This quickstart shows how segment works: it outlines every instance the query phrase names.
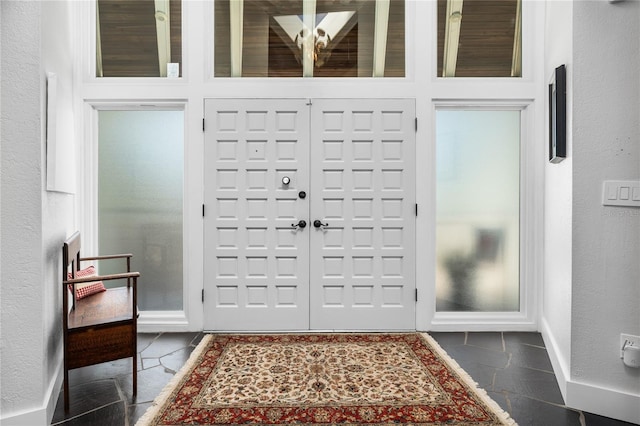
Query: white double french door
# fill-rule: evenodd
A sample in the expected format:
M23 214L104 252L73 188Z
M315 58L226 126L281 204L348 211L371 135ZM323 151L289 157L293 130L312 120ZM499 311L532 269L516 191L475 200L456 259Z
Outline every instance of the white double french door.
M207 99L205 103L205 113L204 316L204 330L276 331L297 330L415 330L415 108L413 100L295 99Z

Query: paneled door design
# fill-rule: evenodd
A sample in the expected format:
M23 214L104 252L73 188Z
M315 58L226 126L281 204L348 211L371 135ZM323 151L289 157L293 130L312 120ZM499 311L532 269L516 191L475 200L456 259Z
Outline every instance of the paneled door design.
M205 105L205 133L204 294L204 330L300 330L309 328L309 227L296 226L301 220L308 221L308 198L301 198L301 191L309 191L309 112L306 100L227 100L207 99Z
M278 331L284 330L415 330L415 137L413 100L212 100L205 103L207 129L205 136L205 241L204 330Z
M312 327L320 329L403 330L415 328L415 117L413 100L348 100L314 100L311 115L311 222L321 221L311 228L311 264L310 311Z

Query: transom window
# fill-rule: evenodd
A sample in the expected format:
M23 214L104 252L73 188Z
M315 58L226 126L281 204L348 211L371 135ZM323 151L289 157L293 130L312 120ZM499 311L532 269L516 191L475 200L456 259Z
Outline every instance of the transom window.
M305 0L301 1L277 0L267 2L262 0L220 0L215 2L215 77L405 77L405 0L347 0L343 1L323 0Z
M438 61L437 76L442 77L522 77L522 59L521 0L438 0Z
M182 52L182 0L96 0L96 77L177 77L181 76Z

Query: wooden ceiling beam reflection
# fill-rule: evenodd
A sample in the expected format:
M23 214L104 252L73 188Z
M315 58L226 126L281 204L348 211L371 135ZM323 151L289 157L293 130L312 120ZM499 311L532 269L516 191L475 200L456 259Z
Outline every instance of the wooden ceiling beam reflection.
M169 0L154 0L155 8L156 33L158 53L159 73L160 77L167 77L167 63L171 62L171 37L170 14L170 9Z
M454 77L456 73L460 34L462 21L463 0L447 0L446 6L444 44L443 61L443 66L442 77Z
M229 3L229 7L231 27L230 32L231 66L231 77L242 77L242 62L243 40L244 20L243 22L244 10L244 0L231 0Z
M389 18L390 0L376 0L375 11L374 38L373 63L373 77L384 77L387 41Z
M453 0L437 0L438 39L437 44L437 76L442 77L521 77L522 59L521 9L520 0L464 0L464 9L460 15L454 13L454 17L460 18L459 27L453 32L451 14ZM458 37L457 44L453 42L456 35ZM455 55L455 67L452 62Z
M96 1L96 18L97 16L96 23L96 77L103 77L102 49L101 34L101 29L99 15L100 17L99 8L99 2Z
M522 16L522 0L517 0L515 23L514 35L513 48L512 60L511 75L513 77L522 77L522 32L521 28Z
M313 77L315 56L314 58L315 49L314 30L315 30L316 4L316 0L303 0L303 35L302 40L303 46L302 53L303 77Z

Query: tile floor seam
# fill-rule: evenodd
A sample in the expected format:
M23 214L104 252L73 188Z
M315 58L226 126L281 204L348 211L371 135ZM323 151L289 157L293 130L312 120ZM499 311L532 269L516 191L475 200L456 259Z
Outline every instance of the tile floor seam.
M495 392L502 395L505 398L506 406L507 404L506 411L511 414L513 412L513 408L511 404L511 401L509 397L510 396L509 392L504 391L502 392Z
M56 423L52 423L51 426L56 426L63 425L68 422L74 420L79 419L91 413L96 412L109 406L118 404L119 403L123 403L126 410L127 406L126 401L118 400L95 408L81 413L77 415L67 418L62 419L61 421Z
M504 369L506 370L507 369L511 366L511 362L513 357L513 353L508 352L507 354L508 354L507 364Z
M119 381L114 379L115 383L116 390L120 398L124 405L125 410L125 414L128 410L128 402L127 397L122 388ZM125 415L125 425L123 426L129 426L129 421L128 416Z
M579 417L580 425L582 426L586 426L586 419L583 412L581 410L579 413Z
M542 349L546 351L546 347L528 343L517 343L523 346L526 346L538 349Z
M178 352L189 348L191 346L189 345L182 347L175 350L171 352L166 353L158 358L159 359L161 359L168 356L173 355Z
M188 346L189 347L194 346L192 347L196 347L198 345L195 343L196 339L198 339L202 333L198 332L191 340Z
M142 349L141 350L138 346L137 348L137 352L140 353L141 353L149 347L160 338L163 333L157 333L157 335Z
M534 371L548 374L556 376L555 375L555 373L553 371L547 370L531 367L515 364L514 363L514 367L516 367Z
M513 394L518 396L522 398L524 398L541 403L549 405L577 413L582 413L582 411L580 410L569 407L564 404L560 404L549 401L544 400L527 395L513 392Z
M160 365L160 358L156 357L150 357L144 358L140 357L140 361L142 368L140 371L144 371L157 366ZM148 367L143 366L145 365L144 359L145 360L157 360L158 362L158 363L152 366Z
M464 346L479 348L485 350L490 351L494 353L499 354L506 353L506 351L502 350L498 350L490 348L484 346L480 346L475 344L465 344Z

